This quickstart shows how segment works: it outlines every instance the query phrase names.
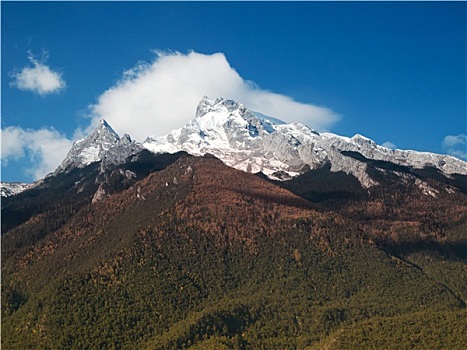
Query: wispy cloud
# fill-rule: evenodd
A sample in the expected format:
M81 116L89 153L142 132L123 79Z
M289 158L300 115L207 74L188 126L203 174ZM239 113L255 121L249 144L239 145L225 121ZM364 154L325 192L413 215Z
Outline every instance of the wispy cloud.
M2 145L1 152L2 162L7 166L9 161L27 157L29 158L29 166L21 170L34 181L41 178L55 169L65 157L72 144L70 140L53 128L42 128L38 130L25 129L15 126L11 126L1 130L1 139Z
M393 150L397 148L397 147L398 146L393 143L389 141L387 141L383 143L382 146Z
M118 133L127 132L134 138L142 142L148 135L164 135L176 128L182 127L186 122L194 117L197 105L203 96L231 98L245 104L247 108L290 122L298 121L318 130L327 130L339 119L338 115L328 108L295 101L291 97L261 89L252 82L244 79L229 63L223 53L209 55L192 52L187 54L156 52L157 56L152 63L141 63L132 69L124 73L122 79L99 97L97 103L91 106L94 123L96 119L105 118Z
M442 144L443 147L447 153L455 157L462 159L467 160L467 134L460 134L458 135L448 135L443 139Z
M37 60L30 52L28 58L31 64L25 67L20 71L10 73L13 80L9 85L24 91L30 91L43 96L49 94L58 92L66 87L66 84L62 77L62 73L50 69L45 63L47 57L41 61Z

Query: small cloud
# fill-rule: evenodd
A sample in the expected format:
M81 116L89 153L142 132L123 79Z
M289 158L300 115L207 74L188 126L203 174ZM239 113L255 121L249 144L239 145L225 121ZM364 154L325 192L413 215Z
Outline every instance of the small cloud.
M452 156L460 159L467 160L467 151L463 150L450 150L449 149L448 154Z
M3 164L8 165L9 160L16 160L25 156L24 143L22 139L23 133L23 129L16 127L8 127L1 130L1 159Z
M15 87L23 91L30 91L39 94L40 96L44 96L48 94L58 92L66 87L66 83L62 78L62 73L52 71L45 63L46 58L42 61L36 60L30 52L28 58L31 63L31 65L25 67L19 72L13 72L11 75L14 80L10 84L10 86Z
M442 143L444 147L448 148L460 145L466 145L467 141L467 135L465 134L460 134L455 136L451 135L448 135L444 138Z
M30 166L23 170L25 174L35 180L42 178L49 173L56 169L65 157L73 142L53 128L42 128L38 130L24 129L15 126L11 126L1 130L1 143L2 141L1 155L2 161L6 166L10 160L18 160L27 156L30 161Z
M393 143L389 141L387 141L383 143L382 146L393 150L397 148L397 146Z
M90 106L93 119L105 118L118 133L127 132L137 140L142 141L149 135L165 135L174 129L182 127L195 116L196 107L203 96L228 98L242 103L249 109L289 122L300 122L318 130L327 130L341 118L329 108L295 101L291 97L262 89L250 81L245 79L232 67L223 53L217 53L209 55L195 52L184 54L177 52L155 52L157 56L152 63L140 62L133 68L123 73L121 80L102 94L95 105Z
M460 134L458 135L448 135L443 139L442 144L443 148L448 154L461 159L467 160L467 134Z

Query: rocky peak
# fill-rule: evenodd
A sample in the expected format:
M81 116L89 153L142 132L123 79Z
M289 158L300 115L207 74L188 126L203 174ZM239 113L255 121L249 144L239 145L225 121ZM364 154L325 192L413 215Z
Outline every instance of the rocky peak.
M196 114L195 118L200 118L210 112L224 112L231 113L237 110L243 113L247 110L244 105L233 100L228 99L220 98L213 99L206 96L204 96L197 106Z
M88 136L75 142L62 163L54 173L68 171L76 167L81 168L95 162L100 161L103 157L104 153L117 143L121 139L118 135L104 119L102 119L92 133Z
M132 140L130 136L126 134L121 138L105 120L101 119L92 133L88 136L75 142L62 163L54 173L66 172L74 168L81 168L95 162L103 161L103 168L123 162L130 155L135 154L143 150L143 147Z
M209 134L210 129L213 130L213 126L221 130L231 139L237 139L239 133L246 137L255 137L270 133L274 131L277 124L275 121L267 120L266 116L254 113L249 110L242 104L232 100L222 98L210 99L205 96L198 105L196 117L194 121L202 129L203 134ZM277 122L282 123L281 121L277 120ZM222 131L216 130L217 133Z
M132 139L131 139L130 135L126 134L124 134L124 136L120 139L118 143L121 145L128 145L132 143Z
M377 146L376 142L366 137L359 134L355 134L351 139L353 141L357 144L364 147L371 148L376 148Z
M145 149L144 147L138 143L132 140L128 134L124 134L124 136L120 139L103 154L101 166L101 170L105 170L122 163L129 157L138 153Z
M92 134L82 141L92 142L96 144L102 144L104 151L107 145L111 145L114 144L120 140L119 136L107 122L105 119L101 119L98 125L95 129Z

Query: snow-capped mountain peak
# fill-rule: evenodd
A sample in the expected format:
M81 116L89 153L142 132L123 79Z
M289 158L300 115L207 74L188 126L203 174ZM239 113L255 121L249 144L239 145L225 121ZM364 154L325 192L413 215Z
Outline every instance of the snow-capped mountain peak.
M411 151L393 150L378 145L373 140L358 134L350 138L328 133L320 133L300 123L285 123L280 120L249 111L243 104L228 99L203 97L196 110L195 118L191 120L183 127L161 137L149 137L143 144L146 148L156 153L184 151L194 155L213 154L229 165L241 170L252 172L262 172L271 178L286 179L297 175L309 169L317 168L327 164L331 164L331 171L342 171L355 175L365 188L377 184L366 173L367 163L361 158L391 162L395 164L417 168L433 167L447 174L458 173L467 175L467 167L465 162L449 156ZM364 157L354 157L355 152Z
M185 150L192 154L199 155L204 154L212 150L222 150L229 151L239 149L250 149L256 142L256 138L274 131L276 126L273 122L262 119L248 110L243 104L230 100L221 98L213 99L204 97L200 102L197 108L195 118L191 120L183 127L173 131L167 135L162 137L157 137L151 136L144 142L144 146L157 153L162 152L173 152L181 150Z
M300 123L287 124L281 120L250 111L242 104L235 101L221 98L212 99L204 97L198 105L195 118L189 121L185 126L162 137L151 137L146 140L143 145L153 152L173 152L182 150L195 155L210 153L223 160L226 164L242 170L253 172L263 172L272 177L276 171L287 172L292 176L297 175L306 165L297 158L297 148L301 143L300 138L304 135L319 136L317 132Z
M244 105L233 100L228 99L220 98L213 99L206 96L204 96L197 106L195 118L201 118L206 114L211 112L222 113L232 113L237 111L241 114L248 112Z
M107 164L122 162L125 158L142 150L142 146L131 140L130 136L126 134L121 138L105 120L101 119L98 125L90 135L82 139L75 142L60 166L56 169L55 173L65 172L77 167L81 168L95 162L102 161Z
M212 99L204 96L197 108L195 119L190 122L197 125L202 132L208 135L210 131L220 134L226 133L228 139L234 139L235 135L228 135L233 130L239 131L243 130L244 137L254 137L273 132L276 125L284 123L278 120L271 121L261 117L261 115L251 112L242 104L232 100L220 98ZM225 130L222 133L221 129ZM240 137L243 135L236 135Z
M98 125L95 129L91 135L77 142L84 141L90 141L96 144L100 144L104 150L111 145L120 140L119 136L107 122L105 119L101 119Z
M118 135L103 118L92 133L88 136L75 142L62 163L56 171L57 172L67 171L68 169L76 167L83 167L102 159L104 153L117 143L121 139Z

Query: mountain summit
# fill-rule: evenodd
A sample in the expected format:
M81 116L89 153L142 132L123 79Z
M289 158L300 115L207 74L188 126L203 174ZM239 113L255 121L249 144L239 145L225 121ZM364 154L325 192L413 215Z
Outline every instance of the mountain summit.
M117 143L121 139L118 135L104 119L102 119L91 135L75 142L66 157L56 171L57 172L67 171L71 168L78 167L83 167L92 163L99 161L103 158L104 153Z
M104 166L110 163L122 163L128 156L140 152L143 148L133 140L132 141L130 136L126 134L121 138L104 119L101 119L98 125L91 135L75 142L66 157L54 173L66 172L74 168L81 168L95 162L103 161Z
M220 98L212 99L204 97L198 105L195 118L191 120L183 127L173 131L164 137L150 137L142 144L151 151L158 153L166 151L170 152L183 150L194 155L201 155L207 153L211 153L221 159L229 165L237 164L236 168L241 168L237 162L245 161L252 156L251 152L260 148L262 137L274 131L276 124L266 119L259 118L242 104L234 101ZM259 168L252 171L259 172Z

